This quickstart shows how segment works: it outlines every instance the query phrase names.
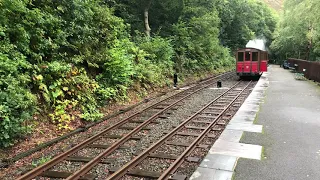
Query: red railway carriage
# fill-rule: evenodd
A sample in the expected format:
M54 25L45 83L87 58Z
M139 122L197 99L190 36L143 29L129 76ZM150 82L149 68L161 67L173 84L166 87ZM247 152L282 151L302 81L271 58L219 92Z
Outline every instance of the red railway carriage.
M236 54L236 69L237 75L241 77L244 76L258 76L267 71L268 59L268 52L253 48L245 48L243 49L238 49L237 53Z

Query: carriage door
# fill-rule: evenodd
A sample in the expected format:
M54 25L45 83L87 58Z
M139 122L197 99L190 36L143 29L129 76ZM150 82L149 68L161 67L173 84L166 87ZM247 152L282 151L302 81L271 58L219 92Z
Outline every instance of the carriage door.
M268 53L266 52L261 52L260 61L260 72L267 72L268 57Z
M258 73L259 65L259 61L258 63L259 56L258 52L252 52L252 60L251 64L252 62L251 67L251 69L252 73L256 74Z
M237 73L243 73L244 65L244 52L239 51L237 55L237 70L236 68Z
M245 51L245 60L243 66L243 73L250 73L251 71L251 58L252 60L251 54L253 54L249 51Z

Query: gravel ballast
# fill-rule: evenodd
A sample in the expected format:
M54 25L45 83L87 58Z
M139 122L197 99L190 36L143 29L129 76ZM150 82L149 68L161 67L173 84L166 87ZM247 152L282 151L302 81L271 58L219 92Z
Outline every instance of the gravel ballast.
M135 135L141 137L141 140L137 141L130 140L123 145L130 147L126 149L120 149L113 153L108 158L115 158L114 162L111 164L99 164L91 171L100 178L105 178L108 174L108 168L122 166L133 158L135 154L142 151L161 138L165 134L162 132L171 130L200 109L206 104L211 101L220 94L226 90L224 89L216 89L214 85L191 96L178 105L182 105L176 110L170 110L171 114L166 114L167 118L156 118L157 124L153 123L148 125L151 130L144 130ZM138 107L133 110L95 126L90 128L88 131L75 135L64 141L57 143L55 146L49 147L41 151L34 154L31 159L27 158L20 160L21 166L16 166L16 170L14 171L14 175L20 175L21 171L19 168L30 163L33 159L37 159L44 156L53 156L67 150L76 144L116 123L121 119L128 117L138 111L155 102L165 98L171 94L167 94L169 95L161 97L159 99L151 101ZM75 155L93 157L104 150L100 149L96 149L87 148L83 150L87 152L80 152ZM72 167L77 168L83 163L69 162L63 166L59 166L59 170L64 171L72 171ZM127 134L131 130L116 129L107 134L114 135L122 135ZM117 139L101 138L99 140L99 144L111 144L117 141ZM232 78L234 79L223 82L223 85L229 87L236 83L237 78ZM186 148L182 147L177 147L177 153L180 153ZM131 123L126 127L134 127L138 123ZM169 150L164 148L164 152ZM143 121L148 117L144 117Z

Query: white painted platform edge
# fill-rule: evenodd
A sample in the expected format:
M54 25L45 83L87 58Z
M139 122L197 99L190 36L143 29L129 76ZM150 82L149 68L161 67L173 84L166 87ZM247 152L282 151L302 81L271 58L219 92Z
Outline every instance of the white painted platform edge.
M262 151L262 146L256 145L247 144L239 143L241 136L239 139L239 131L242 136L244 131L260 133L262 132L262 126L253 124L255 118L259 110L259 108L264 98L264 94L269 85L268 76L270 72L264 72L255 87L234 116L229 123L219 138L216 142L211 148L208 155L212 154L237 157L237 160L233 162L233 167L236 167L237 161L240 157L247 158L251 158L246 154L242 154L238 152L234 153L232 149L221 149L221 143L230 144L231 146L238 147L246 146L247 147L252 147L254 152L254 157L250 157L253 159L260 159ZM234 171L227 170L223 169L218 169L202 167L199 166L190 178L190 180L226 180L226 177L231 180L232 177L231 172L234 173ZM230 139L226 139L227 133L231 133L227 131L238 131L238 137L230 137ZM202 177L200 173L210 170L215 175L211 176L211 177L207 175ZM240 125L240 123L242 127L238 127L235 125ZM215 152L218 148L220 152ZM215 173L219 170L219 175ZM207 159L207 155L206 157L203 159Z

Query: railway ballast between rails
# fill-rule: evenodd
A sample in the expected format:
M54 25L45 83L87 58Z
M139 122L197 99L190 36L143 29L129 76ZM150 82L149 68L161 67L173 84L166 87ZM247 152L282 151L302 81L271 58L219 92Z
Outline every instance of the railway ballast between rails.
M151 176L150 173L155 178L162 180L171 178L172 179L186 179L186 177L182 175L178 174L174 174L181 165L206 136L210 136L216 139L219 135L219 133L212 135L214 131L222 131L219 129L214 129L214 126L218 124L219 120L224 116L226 112L233 104L248 88L251 83L251 81L242 86L240 90L238 85L244 82L239 82L229 89L210 102L205 106L197 112L187 119L177 127L165 136L148 148L141 153L132 160L122 167L114 172L111 176L108 177L109 180L115 180L119 179L128 173L130 175L135 174L133 169L147 158L154 152L167 142L169 142L172 137L176 135L182 134L186 136L189 134L184 130L189 129L200 129L203 131L195 135L194 133L189 133L190 136L195 136L194 140L190 144L175 160L164 172L147 172L139 171L139 176ZM195 120L202 114L208 114L212 115L211 121L203 121ZM191 122L203 123L207 125L201 128L194 126L187 126ZM218 101L222 102L221 98L225 99L223 108L216 107ZM208 111L206 110L217 108L217 112ZM166 143L173 145L178 145L180 144ZM221 103L218 104L221 107Z
M86 178L87 176L89 180L92 176L85 174L88 172L96 165L100 162L102 158L109 155L116 150L127 141L149 124L154 122L153 121L157 118L161 117L165 112L171 109L187 98L196 93L216 83L219 78L227 79L235 75L232 73L227 73L202 82L197 85L193 86L188 89L182 91L150 106L120 121L114 125L109 127L104 130L80 143L63 153L58 155L46 163L38 167L37 167L18 178L20 180L32 179L38 176L46 176L49 174L54 174L54 177L60 178L73 179ZM97 156L88 162L78 171L74 173L70 173L62 172L64 173L54 172L48 173L48 170L54 166L65 160L73 154L81 150L82 149L90 146L103 148L105 150ZM107 134L112 130L123 127L127 122L140 123L137 127L130 129L131 131L122 136L118 135L114 135L112 136L120 139L114 143L110 145L104 145L94 144L98 139ZM147 111L156 109L159 111L152 112L151 117L148 117L145 121L137 120L140 116ZM110 137L113 135L108 135Z

